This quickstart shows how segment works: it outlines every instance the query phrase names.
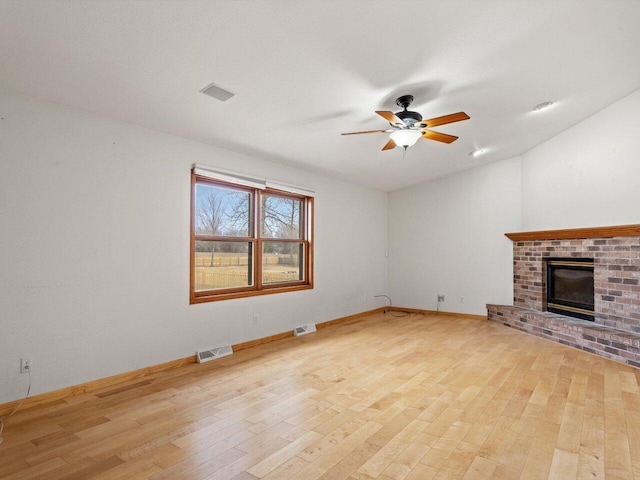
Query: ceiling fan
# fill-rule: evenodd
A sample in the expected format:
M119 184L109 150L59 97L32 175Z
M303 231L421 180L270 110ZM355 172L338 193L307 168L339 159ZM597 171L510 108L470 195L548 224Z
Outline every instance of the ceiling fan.
M396 99L396 104L405 110L395 113L388 111L377 111L375 112L390 123L391 128L383 130L378 130L344 133L341 135L349 135L375 133L389 133L389 140L381 150L389 150L399 146L405 150L415 144L419 138L424 138L445 143L451 143L459 137L429 130L429 128L451 123L466 120L470 118L466 113L460 112L426 120L423 120L421 114L417 112L406 110L415 98L411 95L403 95Z

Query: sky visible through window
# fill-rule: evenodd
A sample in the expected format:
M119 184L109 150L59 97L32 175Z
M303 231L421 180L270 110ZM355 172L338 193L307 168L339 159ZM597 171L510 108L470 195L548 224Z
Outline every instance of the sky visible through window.
M202 184L198 184L196 188L196 229L198 234L217 236L244 237L249 237L251 194L247 192Z

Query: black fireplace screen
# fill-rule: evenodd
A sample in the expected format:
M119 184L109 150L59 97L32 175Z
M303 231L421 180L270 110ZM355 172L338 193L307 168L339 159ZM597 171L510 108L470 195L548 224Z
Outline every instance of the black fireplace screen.
M594 321L594 294L593 259L579 258L558 258L547 260L547 310L553 312L588 320Z

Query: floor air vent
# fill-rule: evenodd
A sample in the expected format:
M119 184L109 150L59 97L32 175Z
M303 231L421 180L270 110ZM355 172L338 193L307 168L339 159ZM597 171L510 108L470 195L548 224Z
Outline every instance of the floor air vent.
M307 325L294 328L294 335L297 336L304 335L309 333L316 332L316 328L315 324L311 324Z
M202 351L196 353L197 357L197 362L201 363L219 358L230 355L234 352L233 351L231 345L219 347L208 350Z

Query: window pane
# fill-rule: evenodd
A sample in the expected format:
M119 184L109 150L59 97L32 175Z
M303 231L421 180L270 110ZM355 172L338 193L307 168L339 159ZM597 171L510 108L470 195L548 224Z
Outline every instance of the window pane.
M195 266L195 291L240 287L253 286L253 269L252 242L230 242L196 241Z
M304 264L304 245L300 243L276 242L263 242L262 269L262 280L263 284L283 283L290 282L296 282L304 280L304 269L302 265Z
M196 199L194 224L196 234L200 235L246 237L250 237L250 215L251 193L222 187L198 183L196 187Z
M262 196L261 229L261 235L266 238L302 239L301 222L301 211L302 201L297 199L266 194Z

